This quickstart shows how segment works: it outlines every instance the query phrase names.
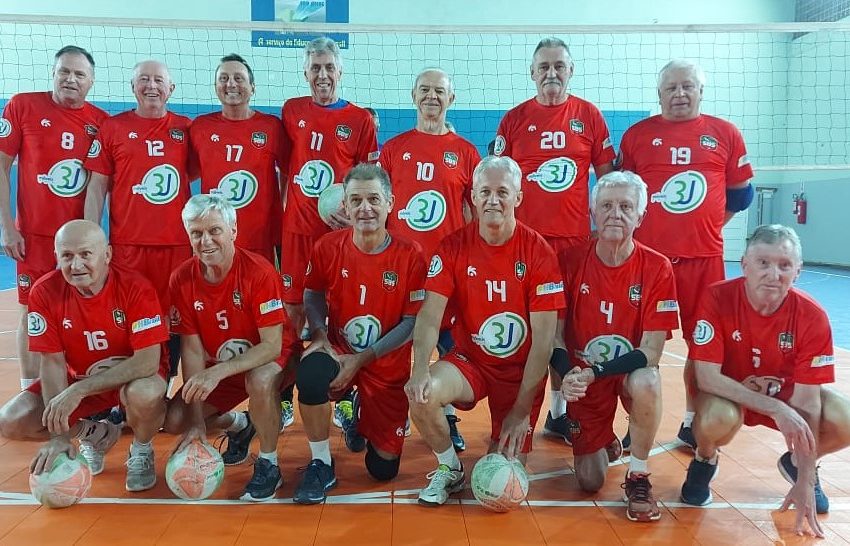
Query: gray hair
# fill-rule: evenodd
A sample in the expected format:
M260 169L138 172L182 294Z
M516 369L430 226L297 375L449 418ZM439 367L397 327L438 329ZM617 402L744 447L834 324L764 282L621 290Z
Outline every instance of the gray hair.
M657 88L660 90L665 76L667 72L675 70L684 70L689 72L694 78L700 89L703 89L706 82L706 75L704 71L696 62L686 59L673 59L663 66L658 74L657 83Z
M360 163L351 169L345 177L343 183L343 189L346 190L351 180L358 180L362 181L375 179L379 181L382 192L388 201L392 195L392 188L390 179L388 174L381 166L371 163Z
M555 37L547 37L540 40L535 49L532 56L532 67L533 65L535 56L540 49L547 48L555 48L560 47L564 49L572 67L573 63L574 65L570 50L567 44L559 38Z
M750 247L759 243L771 245L781 244L782 242L787 241L792 245L795 254L798 261L802 262L802 245L799 237L793 228L779 224L759 225L747 240L745 254L749 251Z
M517 163L511 158L507 156L494 156L490 155L484 157L475 168L473 174L473 185L477 184L483 177L485 172L494 170L507 173L510 177L516 190L521 192L521 181L522 175L521 170Z
M599 190L608 188L621 187L631 188L634 192L637 198L637 211L641 216L646 210L648 198L647 195L647 186L640 176L633 172L629 171L612 171L600 177L591 192L590 202L592 207L596 206Z
M216 211L220 213L223 219L231 229L236 226L236 213L235 209L227 199L221 195L216 193L209 194L197 194L191 197L183 208L181 215L184 227L188 228L189 223L208 216L212 212Z
M305 47L304 71L309 68L312 55L325 54L332 54L338 70L342 70L342 62L341 53L338 44L333 39L323 36L311 40Z
M157 64L163 67L168 77L168 83L174 83L171 77L170 70L165 62L154 59L148 59L137 62L132 69L131 83L135 82L138 75L139 70L142 65L148 63L152 63Z
M454 94L454 86L452 77L444 69L437 67L426 67L418 73L415 79L413 87L413 91L415 92L423 75L430 72L435 72L440 74L445 77L448 83L448 87L447 90L449 94Z

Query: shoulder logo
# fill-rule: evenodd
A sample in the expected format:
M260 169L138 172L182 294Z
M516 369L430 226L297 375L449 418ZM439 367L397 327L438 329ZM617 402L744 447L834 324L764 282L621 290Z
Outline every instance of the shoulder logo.
M84 129L87 135L93 137L97 135L98 131L97 127L93 125L89 124L84 125Z
M261 303L259 308L260 314L264 315L274 311L282 309L283 305L281 299L274 298Z
M29 312L27 316L27 322L28 326L27 331L29 336L38 336L44 334L47 329L47 324L45 318L40 314L36 312Z
M31 287L32 282L31 277L27 274L18 274L17 281L18 287L25 290Z
M297 124L299 128L304 128L306 127L306 123L304 119L299 119L298 123Z
M835 357L832 355L820 355L813 358L811 365L812 368L830 366L834 365L835 361Z
M11 134L12 128L11 124L8 120L4 118L0 118L0 138L6 138Z
M95 158L99 156L101 151L101 144L99 140L93 139L87 154L87 158Z
M497 135L494 145L494 155L499 156L505 151L506 143L505 138L501 135ZM531 127L528 129L531 130Z
M427 277L430 278L437 276L441 272L443 268L443 264L441 259L439 255L436 254L432 256L427 273Z
M367 157L367 161L373 162L378 160L380 156L380 151L375 150L377 151L370 152Z
M701 319L697 321L693 335L693 340L696 345L705 345L714 340L715 330L712 324L706 320Z
M425 289L420 289L416 290L410 292L409 298L410 302L423 301L425 297Z
M718 141L713 137L709 135L701 135L699 140L700 146L704 149L713 151L717 149L718 145Z
M654 137L651 143L653 145L651 146L658 147L663 145L663 141L661 138L657 137L655 139Z
M536 125L532 124L531 124L527 127L527 131L530 132L535 132L537 129Z
M536 290L536 295L540 296L561 293L563 292L563 280L558 282L549 282L537 285Z
M336 138L342 142L345 142L349 140L352 134L351 128L346 125L339 125L336 127L335 134Z
M475 277L477 274L477 269L473 266L468 266L467 269L467 276L470 277Z
M444 152L443 159L444 164L448 167L452 169L456 168L458 164L458 157L456 153L452 152Z
M402 159L405 161L409 161L411 158L411 153L409 152L404 152L402 156Z
M131 332L136 333L160 326L162 325L161 317L157 314L152 317L145 317L140 319L133 322L131 326Z
M656 307L656 312L676 312L679 308L677 300L658 300Z
M580 290L579 290L581 294L588 295L590 292L590 288L589 284L585 283L581 283L580 288Z
M220 136L217 134L213 133L212 135L211 133L210 140L212 142L219 142L220 140Z
M45 127L46 128L51 126L51 122L49 119L45 118L42 118L40 122L41 126Z
M136 132L132 131L128 133L128 138L131 139L136 139L138 138L138 134Z
M262 148L266 145L268 137L266 133L258 131L252 133L251 141L253 146L257 148Z

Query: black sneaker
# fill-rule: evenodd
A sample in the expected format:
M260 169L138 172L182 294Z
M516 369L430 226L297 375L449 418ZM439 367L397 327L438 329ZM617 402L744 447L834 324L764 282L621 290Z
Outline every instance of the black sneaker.
M227 443L226 447L222 454L222 458L225 465L238 465L245 461L248 457L250 445L251 441L256 433L256 430L248 415L248 412L244 412L248 421L248 425L238 432L225 431L223 435L219 437L218 447L220 452L225 440Z
M697 443L691 426L686 426L681 422L677 437L685 446L689 447L695 451L697 447Z
M688 467L686 479L681 489L681 499L684 503L696 506L704 506L711 503L713 499L710 487L710 482L717 476L718 464L712 464L708 462L698 461L695 457Z
M246 486L245 492L240 498L241 500L257 502L263 502L274 498L276 490L284 483L278 466L263 458L257 458L254 464L254 469L252 477Z
M464 439L457 427L457 423L461 421L456 415L446 415L446 419L448 423L450 437L455 451L459 453L464 451L466 447Z
M360 405L360 398L359 393L355 390L351 405L351 413L349 416L346 411L342 421L342 428L347 448L352 452L357 453L364 451L366 447L366 439L359 433L358 428ZM340 406L344 403L340 401Z
M324 502L326 498L326 492L336 486L337 481L334 470L335 466L334 462L329 466L319 459L313 459L305 469L301 482L297 487L294 494L293 501L299 504L316 504Z
M569 420L566 413L557 418L552 417L551 411L548 411L542 434L561 438L565 441L567 445L572 446L572 442L569 423Z
M793 464L790 452L786 452L777 460L777 465L780 472L784 479L793 485L797 481L798 471L797 467ZM825 514L829 512L829 500L822 488L820 483L817 469L816 468L814 491L816 514Z

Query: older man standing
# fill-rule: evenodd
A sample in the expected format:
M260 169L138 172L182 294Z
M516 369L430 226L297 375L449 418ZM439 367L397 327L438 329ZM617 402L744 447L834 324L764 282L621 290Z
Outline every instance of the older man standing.
M21 369L21 389L25 389L39 377L39 363L28 349L26 316L29 291L37 279L56 268L53 239L58 228L70 220L82 218L86 186L90 177L83 164L92 141L107 114L85 100L94 83L95 62L91 54L81 47L68 45L55 52L53 73L53 92L18 93L9 100L0 119L0 223L2 251L16 261L18 301L20 305L20 321L16 340ZM18 163L16 218L12 217L10 171L16 155Z
M688 504L705 505L712 501L710 483L718 470L718 449L731 441L742 425L762 425L781 431L790 449L778 459L779 472L793 485L785 499L783 510L792 504L797 508L796 531L804 534L807 524L816 536L824 536L815 514L828 512L829 501L822 489L817 474L817 459L850 445L850 400L825 386L834 381L834 360L831 330L826 313L810 296L791 286L799 275L802 264L802 250L798 236L792 229L781 225L767 225L758 227L748 241L742 261L743 277L713 284L705 293L698 308L689 356L695 363L699 392L694 423L697 448L681 491L682 500Z
M127 491L140 491L152 488L156 481L152 440L162 424L165 413L165 375L167 364L162 357L163 343L169 337L155 292L149 282L140 275L111 267L111 251L101 227L88 221L74 220L64 225L55 235L55 250L59 268L45 276L32 288L28 321L30 348L41 356L41 379L0 408L0 430L4 437L19 440L50 440L39 451L30 467L35 474L52 467L52 462L59 453L74 454L70 438L79 438L81 452L89 463L93 474L102 472L106 453L118 439L121 429L112 423L88 421L86 417L108 409L121 402L127 412L127 421L134 433L127 464Z
M636 124L625 133L621 145L620 168L638 173L647 184L650 197L647 219L636 232L636 238L670 258L673 264L680 304L682 330L689 345L695 324L694 316L703 288L724 278L722 227L735 213L745 210L753 199L753 189L749 182L753 175L741 134L732 123L699 112L706 76L699 66L687 60L673 60L663 67L658 76L658 95L662 112ZM685 364L686 411L677 437L684 443L695 448L691 424L694 409L695 387L692 360Z
M662 515L651 492L647 461L661 418L661 380L658 365L668 333L678 328L677 303L671 263L668 259L633 239L633 233L644 218L647 201L646 185L632 172L613 172L601 177L591 193L591 214L597 227L598 239L563 252L560 259L568 310L565 321L559 321L559 334L556 339L555 360L574 367L563 379L562 392L568 403L568 413L573 425L572 436L576 475L580 488L594 493L603 487L609 464L608 447L617 440L612 427L619 399L629 411L632 436L632 453L624 485L627 502L626 516L633 521L656 521Z
M544 396L546 370L552 351L558 310L564 308L563 285L554 253L539 234L516 220L515 209L523 200L519 166L511 158L488 156L476 168L473 175L472 199L478 219L443 240L431 261L423 306L417 317L414 332L414 364L411 377L405 388L411 403L411 415L424 440L437 456L438 466L429 476L432 481L420 492L419 503L431 506L443 505L451 494L462 489L464 481L463 467L453 447L442 408L449 403L463 409L471 409L484 398L488 398L492 423L489 450L524 460L531 447L532 434ZM430 358L438 339L439 329L449 298L457 302L458 316L452 332L457 345L431 367Z
M524 204L517 212L517 218L541 234L556 252L587 242L591 232L590 219L587 207L589 192L589 170L593 165L597 178L613 170L614 153L607 126L598 107L567 91L575 67L567 43L551 36L540 41L534 51L530 68L531 79L535 82L537 94L506 113L499 126L494 146L494 153L514 158L522 169ZM551 369L550 408L543 432L570 441L565 414L566 406L560 392L560 376Z

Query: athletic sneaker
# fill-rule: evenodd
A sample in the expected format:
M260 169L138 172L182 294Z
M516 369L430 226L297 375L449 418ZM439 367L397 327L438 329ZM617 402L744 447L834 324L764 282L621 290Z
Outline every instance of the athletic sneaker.
M606 452L608 457L609 463L617 462L621 457L624 451L622 443L620 439L615 435L615 439L606 447Z
M337 482L335 474L335 464L333 459L330 466L319 459L313 459L305 469L301 481L295 491L293 498L294 502L300 504L316 504L324 502L326 498L326 492L336 486Z
M798 471L797 467L793 464L790 452L786 452L777 460L777 465L780 472L784 479L793 485L797 481ZM814 475L816 479L814 487L815 505L817 514L825 514L829 512L829 500L822 489L819 478L817 467Z
M104 470L104 461L105 455L115 444L118 440L121 434L121 428L111 423L99 421L95 422L86 420L82 422L84 427L88 427L84 436L80 439L79 446L79 450L88 463L93 476L99 474Z
M276 491L283 483L279 467L266 459L260 457L255 460L253 473L252 477L246 486L244 494L239 499L242 500L256 502L263 502L274 498Z
M290 426L294 423L295 419L294 412L294 407L292 401L285 400L281 402L281 411L280 432L283 432L285 428Z
M686 426L681 422L677 437L684 445L689 447L695 451L697 447L697 443L691 426Z
M445 415L449 426L449 434L455 451L459 453L465 450L465 441L457 427L457 423L461 421L456 415Z
M462 468L459 470L452 470L447 465L441 464L425 477L431 480L427 487L421 490L418 499L418 503L426 506L438 506L444 504L448 499L448 495L461 491L464 485L464 473Z
M649 480L649 474L641 473L627 473L626 479L622 486L625 491L624 499L627 503L627 508L626 512L627 518L631 521L643 522L656 521L662 516L656 501L652 495L652 486Z
M552 417L551 411L548 411L543 430L544 435L559 437L565 441L567 445L572 446L572 440L570 431L569 420L566 413L557 418Z
M404 429L404 437L409 437L411 434L411 425L409 417L406 421Z
M348 449L355 453L362 452L366 447L366 439L358 432L359 412L360 407L359 400L359 394L355 391L351 402L344 400L339 402L338 405L343 407L342 429L344 434L345 443Z
M147 490L153 488L157 480L155 466L155 457L152 449L145 453L134 455L130 453L125 464L127 468L126 485L126 490L132 492L137 492Z
M623 438L621 442L623 452L626 453L630 453L631 449L630 450L631 445L630 430L629 431L628 429L626 434Z
M686 479L681 489L681 499L684 503L696 506L704 506L710 504L713 498L710 486L711 481L716 477L718 469L718 464L712 464L708 462L698 461L695 456L688 467Z
M226 447L222 453L222 458L225 465L238 465L245 461L248 457L250 445L251 441L256 433L256 429L250 419L248 412L243 412L248 420L248 425L240 431L225 431L219 438L217 446L220 452L223 444L227 443Z

